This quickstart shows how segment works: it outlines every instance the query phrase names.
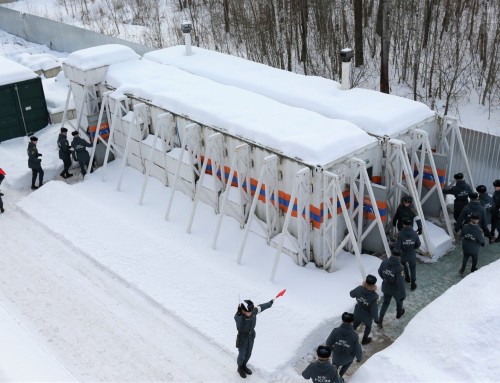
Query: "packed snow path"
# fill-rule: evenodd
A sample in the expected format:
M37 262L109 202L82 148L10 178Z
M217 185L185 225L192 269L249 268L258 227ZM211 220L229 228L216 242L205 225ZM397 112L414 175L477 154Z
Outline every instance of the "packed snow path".
M0 297L6 308L63 365L69 370L78 381L197 381L200 377L189 374L205 370L204 381L232 381L237 379L234 359L208 342L201 335L186 327L123 281L118 279L66 243L50 235L44 227L32 221L13 205L14 191L9 190L5 213L0 217L0 230L2 237ZM194 363L198 366L193 370L188 367ZM21 231L25 236L18 236Z

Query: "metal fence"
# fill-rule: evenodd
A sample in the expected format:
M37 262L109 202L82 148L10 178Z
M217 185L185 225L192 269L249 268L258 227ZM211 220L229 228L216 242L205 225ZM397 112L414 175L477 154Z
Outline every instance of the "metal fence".
M500 179L500 137L466 128L461 127L460 130L464 144L472 174L474 186L484 184L490 193L493 191L492 181L496 179ZM463 157L461 155L457 146L455 146L454 155L454 160L450 171L452 175L459 172L465 173L466 169Z

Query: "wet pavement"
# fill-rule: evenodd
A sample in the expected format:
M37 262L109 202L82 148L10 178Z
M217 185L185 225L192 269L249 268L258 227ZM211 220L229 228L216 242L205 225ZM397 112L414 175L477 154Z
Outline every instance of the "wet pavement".
M380 329L374 324L372 328L372 343L362 346L364 354L363 362L375 353L387 347L402 334L407 324L418 312L451 287L469 275L471 267L470 259L465 272L462 277L458 272L461 266L462 260L461 240L456 240L455 248L435 262L430 263L418 262L416 271L417 287L415 291L410 291L410 284L407 284L407 296L404 302L405 313L401 319L395 319L396 311L395 303L393 300L384 318L384 328ZM478 262L478 269L500 258L500 243L489 244L487 239L486 247L481 247ZM346 374L346 382L361 364L354 362ZM358 330L361 339L364 328L362 324Z

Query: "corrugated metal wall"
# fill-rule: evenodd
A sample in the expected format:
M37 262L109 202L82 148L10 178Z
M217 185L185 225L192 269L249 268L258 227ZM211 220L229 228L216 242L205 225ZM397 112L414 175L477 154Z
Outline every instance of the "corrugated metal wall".
M475 186L482 184L487 187L489 193L493 192L492 182L496 179L500 179L500 137L477 131L461 127L460 130L466 152L468 157L469 165L471 169L473 179ZM459 152L458 144L454 150L454 160L450 171L452 175L459 172L466 172L465 164L462 156Z

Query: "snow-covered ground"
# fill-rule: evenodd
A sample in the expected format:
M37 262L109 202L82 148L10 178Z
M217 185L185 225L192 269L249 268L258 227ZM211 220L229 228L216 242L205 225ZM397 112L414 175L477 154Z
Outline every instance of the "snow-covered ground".
M258 303L266 302L282 289L287 288L285 296L277 300L272 308L259 316L256 343L250 365L256 372L249 380L290 382L303 380L292 365L325 340L343 312L352 310L354 302L347 293L360 283L361 277L353 255L345 253L339 255L336 272L328 273L312 266L299 267L287 256L283 254L275 281L269 280L275 253L260 236L250 233L242 265L236 264L236 255L243 236L239 224L230 218L225 218L216 251L211 246L217 216L207 205L199 204L191 234L185 232L193 201L177 191L169 222L163 219L171 191L155 179L150 179L143 206L138 203L144 175L127 166L121 192L115 191L120 171L120 161L112 162L104 175L101 169L81 180L76 169L74 177L67 182L57 177L63 166L57 155L56 143L59 126L55 125L37 133L47 181L43 187L33 192L29 191L31 173L27 167L26 149L29 138L18 138L0 144L0 165L8 174L1 186L6 210L0 217L2 240L0 294L0 321L11 337L0 344L0 354L10 356L0 359L0 379L10 381L38 380L43 381L237 381L234 315L239 299L251 299ZM350 381L375 382L498 381L500 355L494 341L500 322L500 304L496 298L496 275L500 264L496 262L470 275L417 315L394 345L379 353L357 371ZM362 261L367 273L376 274L380 260L363 254ZM31 373L26 370L27 362L37 369ZM392 304L389 315L396 310ZM10 345L16 339L16 348Z

